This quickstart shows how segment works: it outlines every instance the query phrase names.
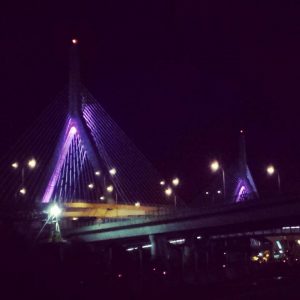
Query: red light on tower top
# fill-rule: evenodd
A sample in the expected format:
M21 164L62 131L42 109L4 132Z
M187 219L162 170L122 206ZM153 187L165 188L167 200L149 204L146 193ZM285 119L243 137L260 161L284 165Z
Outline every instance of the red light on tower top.
M75 44L73 45L78 44L78 40L76 39L72 39L72 44Z

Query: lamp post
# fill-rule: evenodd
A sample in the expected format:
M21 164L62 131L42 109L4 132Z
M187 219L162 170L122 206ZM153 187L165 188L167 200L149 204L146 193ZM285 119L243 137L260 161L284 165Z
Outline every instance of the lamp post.
M171 186L173 186L175 189L180 183L180 181L178 177L174 177L171 182L171 185L168 185L164 190L164 192L167 197L171 197L169 196L174 195L174 204L175 210L177 207L177 197L175 191ZM165 186L166 184L167 183L163 180L159 182L161 186Z
M61 234L59 224L59 218L62 213L62 209L55 203L54 203L49 207L48 212L48 219L53 226L54 224L54 228L52 229L52 233L51 237L52 241L61 241Z
M269 176L273 176L275 173L277 176L277 180L278 190L280 194L281 192L281 182L280 175L278 169L274 169L276 168L272 165L269 165L266 169L266 171Z
M25 196L27 192L27 190L25 187L25 171L26 167L31 170L35 169L37 164L37 162L35 158L32 158L27 161L27 162L22 164L21 167L21 185L19 191L19 193L23 196ZM16 170L20 168L20 164L16 161L11 164L11 167Z
M215 160L211 162L210 167L211 171L215 173L216 172L220 170L221 170L222 174L222 178L223 192L223 196L225 200L226 183L225 185L225 173L224 169L217 160Z

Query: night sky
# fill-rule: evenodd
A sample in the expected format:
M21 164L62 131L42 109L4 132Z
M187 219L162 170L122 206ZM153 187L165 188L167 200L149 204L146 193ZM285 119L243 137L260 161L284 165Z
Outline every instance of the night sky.
M205 189L213 179L208 167L209 160L216 157L222 160L226 169L236 158L239 131L242 127L246 132L248 163L260 190L275 184L264 173L265 166L270 162L279 167L284 192L300 189L300 143L299 139L300 121L299 114L300 84L300 4L292 1L173 1L85 1L80 6L71 1L30 4L26 1L1 8L0 17L1 101L0 120L1 146L0 155L4 154L66 85L68 78L68 48L72 36L80 40L82 82L165 178L176 175L182 179L181 196L190 199Z

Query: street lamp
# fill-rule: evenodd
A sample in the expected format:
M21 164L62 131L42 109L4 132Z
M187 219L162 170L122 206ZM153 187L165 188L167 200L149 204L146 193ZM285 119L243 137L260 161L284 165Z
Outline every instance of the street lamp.
M61 236L59 224L59 217L61 216L62 212L62 208L60 207L55 203L52 203L47 212L48 214L48 219L47 223L50 221L51 224L54 224L54 227L52 233L52 238L54 241L58 241L61 240Z
M22 196L26 195L27 191L25 187L24 188L25 174L25 167L32 170L36 168L37 164L37 162L35 158L32 158L28 160L27 163L23 164L22 163L21 174L21 189L20 187L19 192ZM16 170L19 169L20 165L17 161L16 161L11 164L11 167Z
M165 195L168 197L171 197L169 196L174 195L174 207L177 208L177 197L175 191L171 186L172 185L175 189L180 183L180 181L178 177L172 178L171 185L167 185L164 190ZM161 186L165 186L166 185L166 181L163 180L159 182Z
M281 192L281 182L280 175L278 169L274 169L276 168L272 165L268 165L270 166L267 166L266 171L269 176L274 176L272 175L277 174L277 180L278 190L280 194Z
M220 170L221 170L222 174L223 191L223 196L225 200L225 191L226 187L225 182L225 173L224 169L217 160L215 160L211 162L210 167L211 171L215 173L216 172Z

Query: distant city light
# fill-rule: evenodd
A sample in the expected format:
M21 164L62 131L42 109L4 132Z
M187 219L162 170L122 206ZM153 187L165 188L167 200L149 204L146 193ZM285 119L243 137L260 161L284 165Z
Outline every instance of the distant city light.
M94 184L92 183L91 182L88 186L89 189L93 189L94 188Z
M95 175L98 176L102 175L101 174L101 172L99 171L95 171Z
M219 190L216 192L219 194L221 194L221 191Z
M113 168L109 170L109 172L113 177L116 173L117 172L115 168Z
M10 165L15 169L17 169L19 166L18 162L15 162Z
M74 221L78 220L78 217L73 217L72 220Z
M140 202L136 202L135 205L136 207L140 207Z
M104 201L102 200L105 200L105 198L106 197L102 196L101 195L100 200Z
M220 165L218 161L216 160L214 161L210 164L211 171L212 170L214 172L218 171L220 167Z
M72 134L76 134L77 130L75 126L72 126L70 130L71 135Z
M20 194L25 195L27 191L26 192L26 188L22 187L24 188L22 188L19 190Z
M207 195L210 193L207 191L204 193Z
M171 196L173 191L171 191L173 190L169 187L165 189L165 193L167 196Z
M48 213L50 217L57 218L60 214L61 216L62 210L56 203L55 203L51 205L49 209Z
M153 246L151 244L147 244L142 246L143 249L147 248L151 248Z
M269 165L266 170L269 175L273 175L275 173L275 169L273 165Z
M241 129L240 132L242 134L245 132Z
M106 190L111 193L112 191L113 193L114 187L113 189L113 185L108 185L110 186L107 186Z
M78 44L78 40L76 39L72 39L72 43L74 44Z
M33 158L29 160L28 163L28 167L32 169L34 169L35 168L37 163L35 159Z
M177 177L173 179L172 182L173 186L178 186L180 182L179 177L178 179Z
M163 179L161 182L160 180L160 185L163 186L165 185L165 181Z

